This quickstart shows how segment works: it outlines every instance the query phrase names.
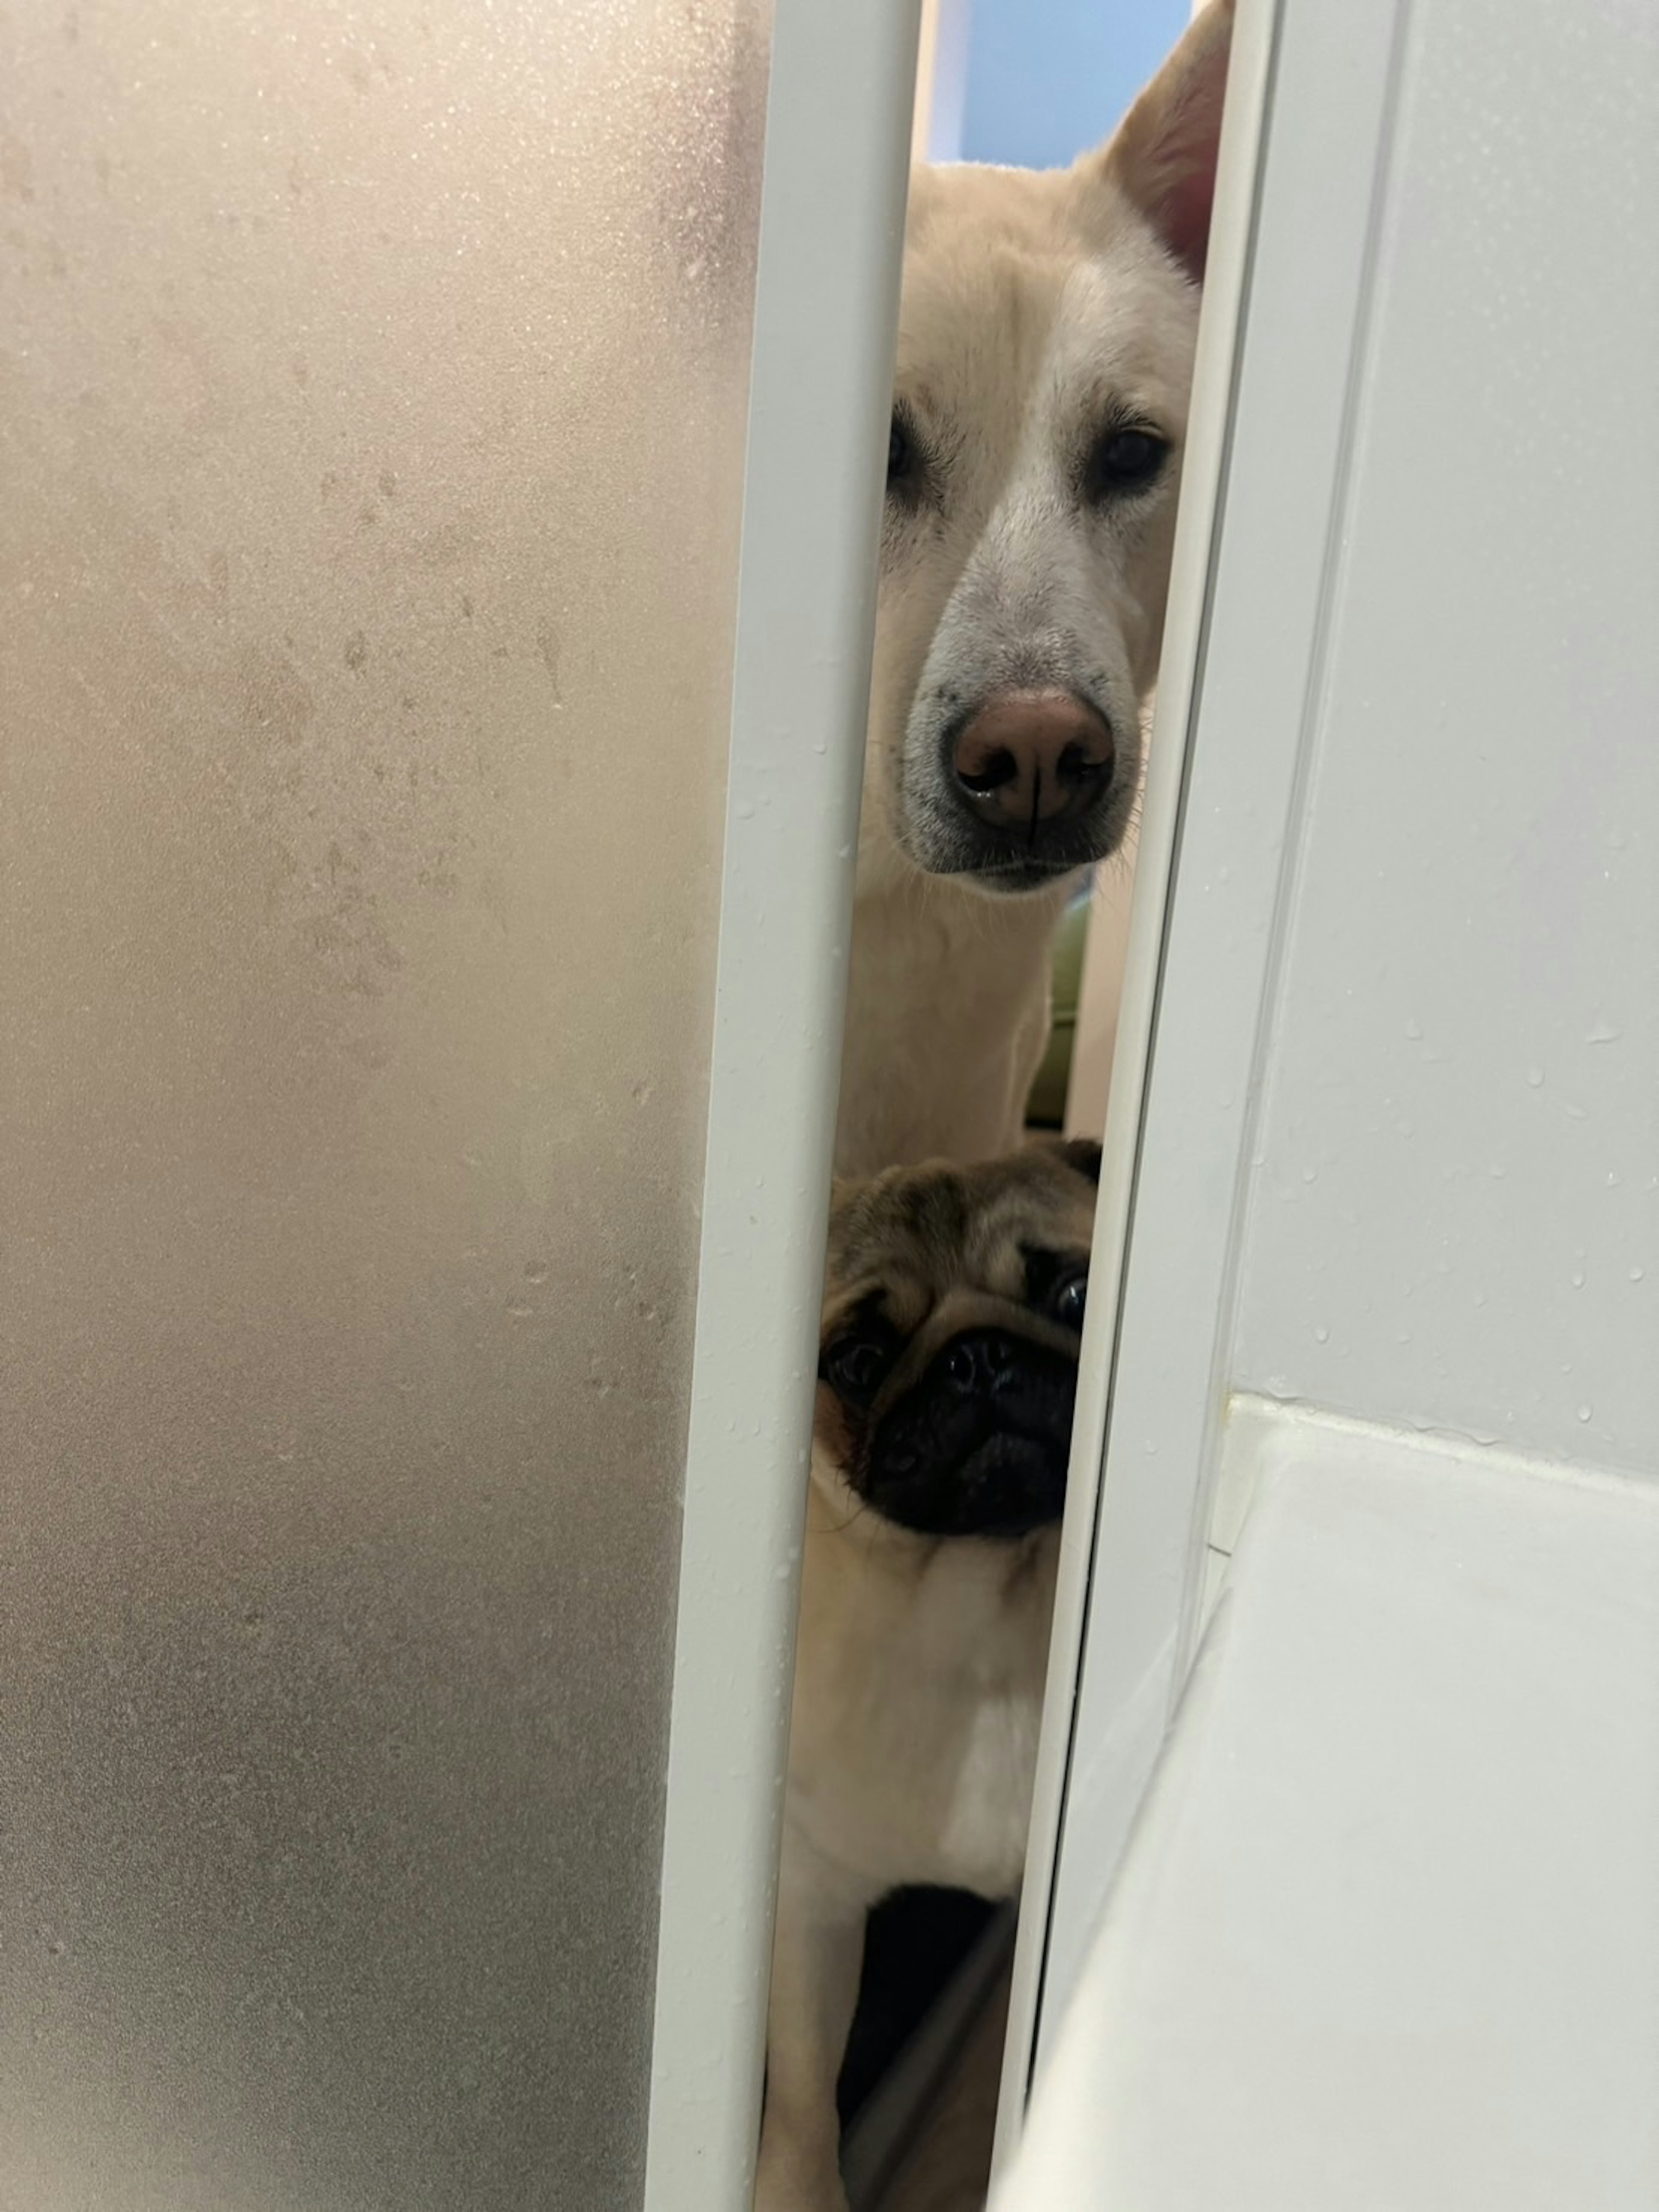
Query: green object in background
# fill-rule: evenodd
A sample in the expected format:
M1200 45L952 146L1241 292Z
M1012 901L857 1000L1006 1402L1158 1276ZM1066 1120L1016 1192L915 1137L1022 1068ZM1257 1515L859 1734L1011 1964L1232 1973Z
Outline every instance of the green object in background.
M1026 1114L1028 1127L1060 1129L1064 1124L1080 994L1081 975L1091 899L1091 885L1068 908L1056 932L1053 955L1052 1024L1048 1048L1029 1093Z

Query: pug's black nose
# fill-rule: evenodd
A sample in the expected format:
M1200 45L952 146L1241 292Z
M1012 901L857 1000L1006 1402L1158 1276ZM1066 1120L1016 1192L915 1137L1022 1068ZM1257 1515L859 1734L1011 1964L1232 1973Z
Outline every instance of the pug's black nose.
M945 1372L953 1388L966 1396L999 1390L1012 1378L1018 1366L1018 1352L1014 1339L999 1331L978 1331L963 1334L951 1344L945 1358Z

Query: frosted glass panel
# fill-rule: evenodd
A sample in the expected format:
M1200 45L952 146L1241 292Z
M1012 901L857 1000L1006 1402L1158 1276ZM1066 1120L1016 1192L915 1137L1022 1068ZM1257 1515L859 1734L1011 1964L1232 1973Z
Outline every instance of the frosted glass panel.
M147 0L18 8L0 40L0 536L4 589L0 1152L5 1161L3 1543L0 1545L0 2205L5 2212L602 2212L637 2203L642 2165L678 1514L687 1407L767 26L760 0Z

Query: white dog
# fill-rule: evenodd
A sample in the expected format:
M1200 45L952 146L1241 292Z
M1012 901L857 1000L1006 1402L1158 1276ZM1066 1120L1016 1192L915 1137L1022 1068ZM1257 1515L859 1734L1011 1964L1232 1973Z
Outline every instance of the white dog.
M1052 933L1081 867L1115 852L1130 824L1140 775L1139 710L1156 678L1231 27L1231 0L1200 15L1107 148L1061 173L957 166L915 172L908 221L836 1165L845 1174L933 1157L987 1158L1019 1141L1024 1097L1046 1042Z
M866 1914L888 1889L927 1881L1007 1896L1020 1881L1036 1753L1093 1188L1086 1152L1043 1147L1010 1158L1047 1031L1051 934L1079 868L1119 848L1139 790L1140 708L1156 678L1231 29L1231 0L1215 0L1106 147L1063 173L964 167L922 171L912 180L836 1165L842 1175L896 1170L836 1196L830 1255L772 1983L757 2212L842 2212L835 2088L857 1991ZM908 1164L940 1158L991 1162L967 1170Z

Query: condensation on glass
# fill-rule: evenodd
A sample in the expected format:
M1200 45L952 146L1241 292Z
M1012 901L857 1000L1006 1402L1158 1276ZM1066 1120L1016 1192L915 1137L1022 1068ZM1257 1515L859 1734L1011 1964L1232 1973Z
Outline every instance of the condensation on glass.
M687 1413L768 23L763 0L503 0L70 3L16 9L0 50L4 774L0 1133L4 1164L4 1535L1 1548L0 2206L6 2212L600 2212L636 2204L642 2165L679 1486Z

